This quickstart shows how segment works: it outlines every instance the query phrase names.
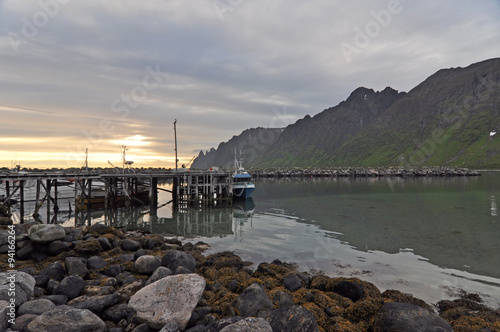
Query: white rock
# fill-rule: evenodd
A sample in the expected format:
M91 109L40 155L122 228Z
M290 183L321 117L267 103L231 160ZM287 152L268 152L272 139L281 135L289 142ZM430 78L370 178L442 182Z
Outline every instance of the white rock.
M0 273L0 300L10 301L12 293L14 293L15 305L19 306L25 302L31 300L36 282L34 278L27 273L18 271L16 272L12 272Z
M145 322L152 328L159 330L169 321L175 322L184 331L193 311L201 297L204 290L206 282L204 278L196 274L182 274L163 278L143 288L133 295L129 302L129 306L137 311L137 318L141 321Z
M54 224L41 224L39 225L34 225L30 227L28 231L28 235L32 241L37 242L49 242L64 239L66 235L64 228L60 225Z

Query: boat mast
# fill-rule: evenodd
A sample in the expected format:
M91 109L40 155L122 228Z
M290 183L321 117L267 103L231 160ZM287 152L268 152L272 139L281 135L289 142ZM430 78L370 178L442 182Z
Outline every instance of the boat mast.
M239 168L238 164L237 153L236 146L235 149L235 154L234 165L234 169L235 175L238 171L238 167Z
M126 153L127 147L123 145L122 144L123 151L122 160L123 158L122 163L122 172L125 173L125 169L126 157Z
M173 124L174 126L174 132L175 146L174 151L175 149L175 170L178 171L178 160L179 162L177 155L177 143L176 126L177 121L176 118Z
M87 171L89 170L88 168L88 148L86 148L86 152L85 163L85 171L89 172Z

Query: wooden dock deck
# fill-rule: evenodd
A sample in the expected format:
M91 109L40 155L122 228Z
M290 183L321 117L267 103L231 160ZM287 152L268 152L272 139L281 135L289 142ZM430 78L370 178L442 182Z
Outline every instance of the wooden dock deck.
M172 205L174 210L190 206L215 206L228 205L232 203L232 174L228 171L223 172L207 171L180 171L176 172L150 173L91 173L68 173L58 172L36 173L25 172L11 173L0 173L0 186L5 189L5 196L0 203L0 209L11 207L10 201L15 197L19 200L21 221L24 217L25 192L26 182L35 183L35 211L33 215L36 219L44 203L46 204L48 221L52 209L56 214L59 209L58 196L58 189L61 184L74 183L74 189L75 209L79 210L106 209L115 209L120 206L141 205L150 205L152 211L156 211L158 204L158 190L164 190L172 193ZM158 187L158 183L162 181L172 181L172 191ZM99 188L95 189L98 182Z

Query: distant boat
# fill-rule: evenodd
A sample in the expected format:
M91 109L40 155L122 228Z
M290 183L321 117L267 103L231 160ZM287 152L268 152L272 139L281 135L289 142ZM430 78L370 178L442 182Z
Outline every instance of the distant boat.
M255 189L255 186L252 182L251 175L247 172L245 172L242 166L242 159L238 160L236 153L235 154L234 174L232 178L233 182L233 199L247 199L251 197Z

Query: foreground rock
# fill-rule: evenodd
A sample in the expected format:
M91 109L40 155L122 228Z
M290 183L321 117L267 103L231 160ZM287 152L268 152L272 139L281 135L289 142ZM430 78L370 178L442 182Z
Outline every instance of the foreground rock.
M19 271L11 273L10 272L4 273L0 273L0 300L4 300L9 302L11 298L11 294L14 293L14 297L16 306L22 305L25 302L29 301L33 295L34 289L36 282L32 276L24 272Z
M392 332L418 332L422 331L431 332L453 332L453 330L449 323L442 318L431 312L423 308L416 305L405 303L386 303L376 318L375 328L375 332L391 331Z
M53 332L60 331L83 332L106 332L106 324L97 316L88 310L86 309L76 309L66 306L60 306L39 316L29 323L27 327L27 332Z
M161 329L167 322L173 322L183 329L185 328L191 316L192 312L198 303L205 288L205 279L196 274L184 274L182 275L168 276L145 287L132 296L130 300L129 305L132 309L136 310L138 319L145 322L152 328Z
M246 317L250 317L257 316L259 312L273 309L273 303L269 299L263 289L257 284L253 284L244 290L242 294L239 296L234 305L239 315Z
M203 243L182 243L176 239L132 232L125 234L120 230L99 224L80 228L64 228L65 238L47 242L35 242L28 235L32 224L16 225L17 251L23 258L17 257L15 279L17 314L15 323L7 321L10 312L9 303L10 274L0 274L0 331L55 331L166 332L274 331L376 331L414 328L432 331L450 331L450 326L456 332L485 331L500 331L500 311L486 307L476 294L464 294L460 299L438 302L439 317L433 313L434 307L411 295L392 290L382 293L372 284L356 278L337 278L297 271L296 266L276 260L271 263L262 263L255 269L232 252L217 253L205 257L202 253L208 246ZM0 250L0 272L9 270L7 255ZM0 226L0 249L5 246L5 227Z
M317 322L314 316L311 312L304 308L299 306L290 306L292 307L281 308L273 311L269 318L270 323L272 327L273 331L303 332L315 332L319 331Z
M28 234L29 238L34 242L49 242L64 239L66 235L64 228L62 226L54 224L43 224L39 225L34 225L29 229Z

